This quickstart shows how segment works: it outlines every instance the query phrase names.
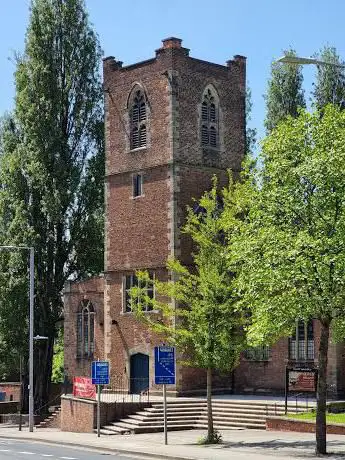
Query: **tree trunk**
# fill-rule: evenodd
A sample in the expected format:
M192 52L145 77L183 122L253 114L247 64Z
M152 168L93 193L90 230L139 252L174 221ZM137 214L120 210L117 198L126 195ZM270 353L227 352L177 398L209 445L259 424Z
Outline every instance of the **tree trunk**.
M327 322L321 322L321 332L318 358L319 366L318 374L317 395L316 431L316 455L322 455L326 454L326 409L327 387L327 371L328 355L329 333L330 324Z
M208 367L210 368L207 368L207 403L208 423L208 439L210 442L213 438L214 431L213 426L212 402L212 368Z
M48 412L49 404L49 393L51 377L54 339L51 336L48 340L36 346L37 349L35 355L36 360L35 367L34 391L35 407L35 413L40 414L44 414Z

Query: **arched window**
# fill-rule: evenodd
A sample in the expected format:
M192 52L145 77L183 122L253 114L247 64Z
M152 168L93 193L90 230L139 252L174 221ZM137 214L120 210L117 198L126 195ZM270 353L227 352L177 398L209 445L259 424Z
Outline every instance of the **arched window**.
M147 113L146 100L144 92L140 89L136 89L134 92L134 96L131 100L130 108L129 112L130 118L130 150L134 149L147 146Z
M313 322L312 320L307 322L300 320L296 322L296 326L295 330L293 334L289 339L289 359L299 361L303 361L314 360L314 337Z
M95 347L94 340L94 321L95 313L92 304L89 300L83 300L80 305L79 310L77 314L77 358L93 358L94 351Z
M207 87L203 95L201 109L201 142L202 146L206 148L208 147L215 148L219 147L219 130L218 99L215 91L211 88Z

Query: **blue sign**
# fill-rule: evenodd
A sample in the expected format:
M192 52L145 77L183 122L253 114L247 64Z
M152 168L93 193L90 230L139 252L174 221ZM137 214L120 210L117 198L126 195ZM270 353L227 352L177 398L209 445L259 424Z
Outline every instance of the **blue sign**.
M168 346L162 346L158 347L155 347L155 385L168 384L175 385L175 348Z
M91 368L92 380L92 384L97 385L108 385L109 383L109 362L107 361L93 361L92 364Z

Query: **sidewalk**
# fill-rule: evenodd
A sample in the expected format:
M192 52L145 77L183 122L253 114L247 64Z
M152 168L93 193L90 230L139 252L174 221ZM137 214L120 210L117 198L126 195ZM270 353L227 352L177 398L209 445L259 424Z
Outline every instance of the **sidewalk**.
M227 430L222 432L223 443L219 445L207 446L199 446L196 440L206 433L200 430L180 431L168 433L168 446L164 445L164 433L153 433L147 434L104 436L97 438L96 434L62 432L56 429L35 429L34 433L29 433L26 428L20 433L17 428L6 428L0 427L0 438L8 438L20 440L28 440L56 444L72 445L77 447L97 449L101 451L109 451L142 456L151 459L215 460L220 459L261 460L307 459L314 458L315 435L307 433L268 432L259 430ZM333 454L327 458L336 459L345 459L345 437L338 435L328 435L328 451Z

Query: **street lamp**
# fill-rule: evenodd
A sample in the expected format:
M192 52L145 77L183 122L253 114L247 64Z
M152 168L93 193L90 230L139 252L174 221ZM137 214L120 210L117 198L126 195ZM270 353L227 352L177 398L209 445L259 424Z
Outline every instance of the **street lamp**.
M34 330L34 248L26 246L2 245L0 249L7 250L25 250L29 251L29 319L29 431L33 433L34 421L34 395L33 372L34 338L33 334Z
M331 62L320 60L313 58L308 58L289 55L285 55L276 60L276 62L283 63L299 65L307 65L311 64L316 65L329 65L334 67L345 68L345 64L339 64Z

